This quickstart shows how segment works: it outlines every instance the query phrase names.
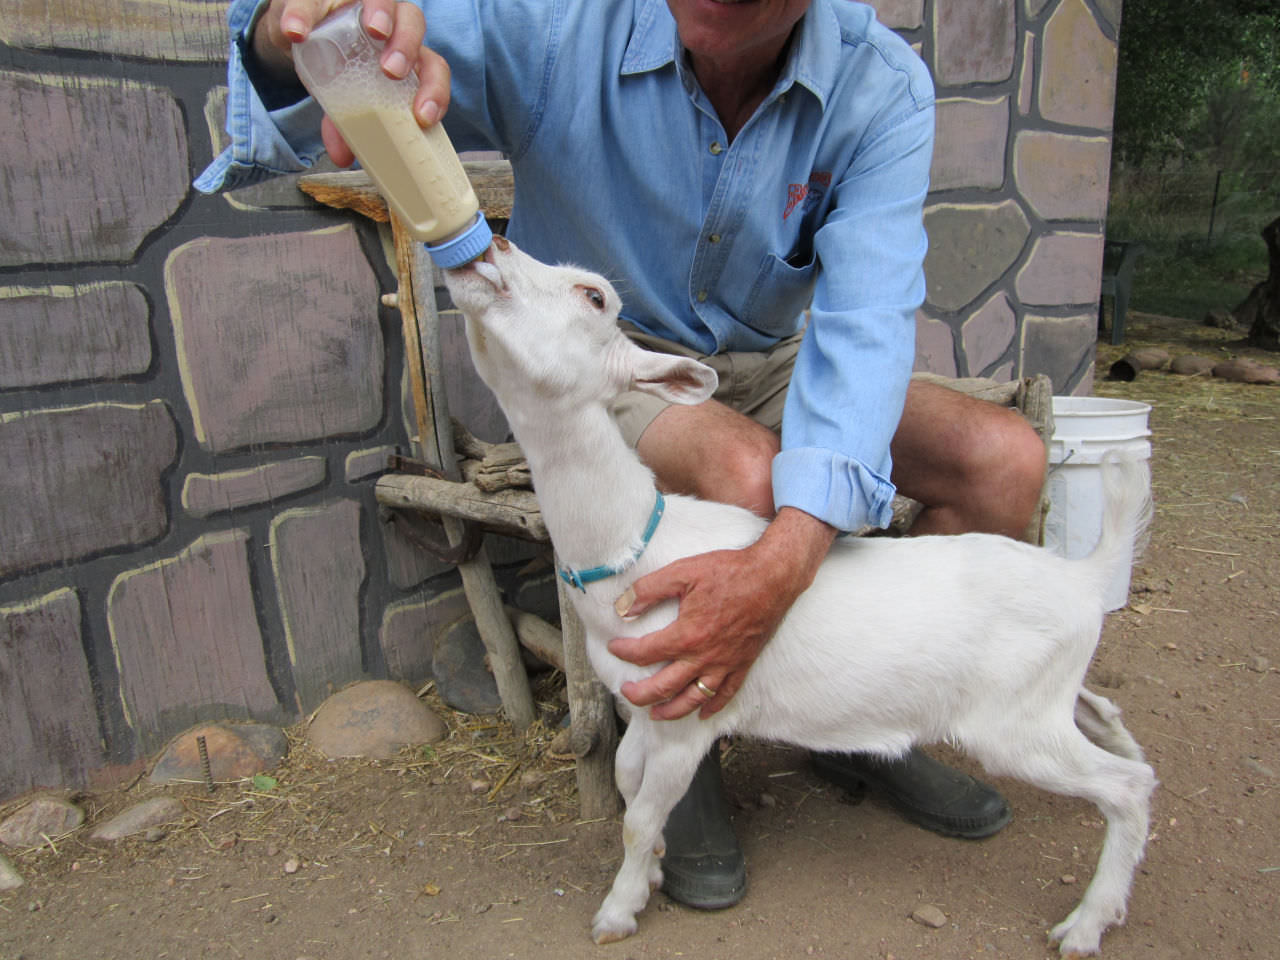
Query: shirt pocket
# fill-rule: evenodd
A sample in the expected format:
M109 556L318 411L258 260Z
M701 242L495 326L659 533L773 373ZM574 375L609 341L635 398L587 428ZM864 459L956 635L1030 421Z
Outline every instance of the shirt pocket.
M793 334L799 330L803 313L810 304L817 276L817 260L810 252L807 258L795 257L785 260L769 253L765 256L738 317L741 322L766 335L782 337Z

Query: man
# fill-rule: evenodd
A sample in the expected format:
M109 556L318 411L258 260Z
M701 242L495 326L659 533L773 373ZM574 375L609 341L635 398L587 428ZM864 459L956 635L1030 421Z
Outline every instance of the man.
M624 619L668 598L679 599L679 618L662 632L612 643L613 653L642 665L668 663L648 679L622 688L626 699L664 719L717 712L734 696L755 658L840 531L887 524L894 487L925 505L913 533L984 531L1021 536L1039 497L1046 455L1038 436L1014 413L911 378L915 310L924 298L922 212L932 151L934 91L926 70L901 39L876 23L871 8L841 0L616 0L554 4L539 0L424 0L429 21L413 3L367 0L361 17L372 34L389 39L381 63L391 76L419 71L414 111L424 125L442 117L459 149L502 149L513 163L518 195L508 235L539 259L575 261L618 280L631 333L648 347L708 357L723 375L718 399L696 407L658 407L636 395L619 403L618 420L665 489L741 504L772 520L753 547L685 559L638 581L616 604ZM322 0L235 0L229 128L242 135L197 183L206 190L305 165L324 146L340 165L353 157L327 119L317 140L314 115L291 72L290 47L339 2ZM1009 808L996 792L915 752L893 762L838 755L814 757L818 773L847 786L872 781L910 818L941 833L986 837L1008 822ZM674 898L699 907L728 906L746 889L742 857L720 800L718 758L711 757L668 822L664 887ZM434 52L422 46L428 22Z

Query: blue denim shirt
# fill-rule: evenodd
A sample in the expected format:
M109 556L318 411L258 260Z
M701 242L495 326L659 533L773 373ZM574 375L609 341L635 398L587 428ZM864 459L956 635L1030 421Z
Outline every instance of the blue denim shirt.
M683 58L674 21L663 0L425 0L429 43L451 64L452 98L445 124L458 150L501 150L511 158L517 197L507 235L541 260L577 262L614 280L624 303L624 317L638 327L706 353L763 349L808 323L784 411L782 450L772 466L775 505L797 507L843 530L888 523L891 515L890 442L900 418L914 356L915 311L924 299L922 207L927 193L934 131L934 93L928 70L903 40L876 22L873 8L846 0L814 0L795 33L778 83L732 141ZM212 191L309 165L321 153L316 109L311 100L268 111L244 74L238 42L232 42L227 126L233 143L196 182L199 190ZM260 0L235 0L230 11L231 34L238 39L251 23Z

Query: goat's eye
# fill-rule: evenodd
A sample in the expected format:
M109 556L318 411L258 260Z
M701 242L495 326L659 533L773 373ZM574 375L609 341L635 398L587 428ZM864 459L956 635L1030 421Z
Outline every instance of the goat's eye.
M605 297L602 291L597 288L583 285L579 285L578 289L589 302L598 310L604 310L606 305Z

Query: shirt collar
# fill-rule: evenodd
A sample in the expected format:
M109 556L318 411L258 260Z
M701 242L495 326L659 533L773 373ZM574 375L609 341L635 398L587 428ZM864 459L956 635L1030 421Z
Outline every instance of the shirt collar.
M811 6L801 21L774 93L781 94L797 83L811 91L824 108L836 80L840 59L841 29L828 0L812 0ZM632 33L621 64L620 74L629 75L655 71L678 61L681 51L675 23L665 0L636 0Z

